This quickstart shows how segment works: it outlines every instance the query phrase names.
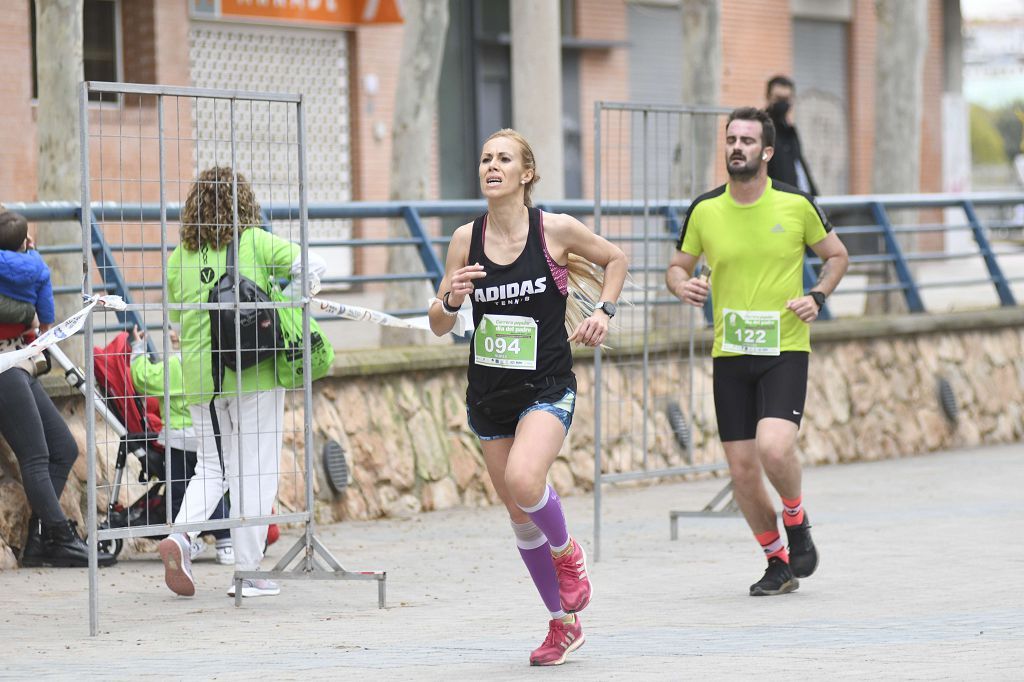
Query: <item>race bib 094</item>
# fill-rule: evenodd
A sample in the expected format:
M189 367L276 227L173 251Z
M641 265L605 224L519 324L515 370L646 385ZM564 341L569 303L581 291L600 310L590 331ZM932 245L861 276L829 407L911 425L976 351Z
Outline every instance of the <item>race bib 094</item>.
M536 357L538 330L535 320L529 317L500 315L484 315L474 334L474 348L475 364L510 369L536 370Z

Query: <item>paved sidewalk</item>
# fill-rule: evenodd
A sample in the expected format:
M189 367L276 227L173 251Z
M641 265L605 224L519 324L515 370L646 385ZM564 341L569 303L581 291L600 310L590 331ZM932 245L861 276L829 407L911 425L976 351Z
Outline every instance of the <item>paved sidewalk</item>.
M100 573L100 636L89 638L86 571L30 569L0 573L0 645L3 651L0 677L15 679L327 679L497 680L560 676L575 679L1021 679L1024 657L1024 445L944 453L892 461L817 468L805 472L805 494L822 558L819 571L790 596L749 598L746 589L764 569L760 551L741 519L683 519L678 542L669 541L668 509L699 509L722 484L721 480L606 491L602 561L592 566L595 600L582 616L588 642L560 670L529 669L527 656L545 635L547 617L516 553L507 519L501 509L459 510L422 515L410 520L340 524L323 530L322 540L349 569L387 568L389 609L376 609L376 583L284 581L280 597L248 599L239 610L225 594L231 571L207 558L194 566L199 585L196 598L178 598L165 589L157 556L128 560ZM571 529L589 545L592 530L592 497L565 499ZM287 535L270 550L273 560L291 543Z

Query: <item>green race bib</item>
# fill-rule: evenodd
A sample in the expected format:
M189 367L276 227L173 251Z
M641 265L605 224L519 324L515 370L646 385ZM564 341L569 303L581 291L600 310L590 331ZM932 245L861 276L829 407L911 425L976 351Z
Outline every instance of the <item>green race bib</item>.
M779 311L744 311L725 308L723 312L723 334L721 348L723 352L751 355L776 356L780 355L781 324Z
M534 319L522 316L492 315L484 315L474 334L474 346L475 364L510 369L536 370L536 355L538 328Z

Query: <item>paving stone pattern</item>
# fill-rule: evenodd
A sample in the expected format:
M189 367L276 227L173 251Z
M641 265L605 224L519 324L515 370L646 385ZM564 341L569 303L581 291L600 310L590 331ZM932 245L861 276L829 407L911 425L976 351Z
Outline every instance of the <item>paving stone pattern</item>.
M740 518L683 519L678 542L668 540L668 510L700 508L724 482L716 479L669 485L606 490L602 562L592 565L595 599L582 616L587 642L559 672L528 668L528 654L545 635L547 616L519 560L505 514L498 508L446 510L399 520L344 523L326 527L320 538L350 568L387 568L389 608L377 610L375 584L285 581L280 597L247 600L239 610L225 594L231 572L208 556L196 562L197 596L177 598L164 588L159 560L154 554L126 560L100 574L100 636L89 638L86 571L30 569L0 573L0 640L4 649L0 677L12 679L203 679L509 680L556 675L588 680L754 679L1021 679L1024 668L1024 448L1020 444L809 469L805 473L805 495L822 558L818 572L790 596L751 599L746 589L764 570L759 548ZM571 528L589 546L592 531L592 497L578 496L565 500ZM283 553L295 533L291 531L270 551L271 560Z

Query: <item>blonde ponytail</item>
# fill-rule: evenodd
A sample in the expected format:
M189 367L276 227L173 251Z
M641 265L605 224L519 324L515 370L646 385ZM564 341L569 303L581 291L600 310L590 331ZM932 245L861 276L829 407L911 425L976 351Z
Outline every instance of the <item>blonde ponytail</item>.
M570 253L568 257L568 298L566 306L565 327L569 336L587 318L593 314L595 305L599 302L603 286L604 273L602 269L583 257Z

